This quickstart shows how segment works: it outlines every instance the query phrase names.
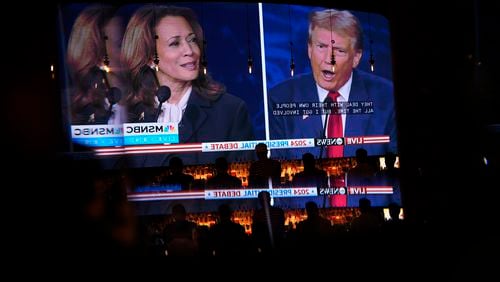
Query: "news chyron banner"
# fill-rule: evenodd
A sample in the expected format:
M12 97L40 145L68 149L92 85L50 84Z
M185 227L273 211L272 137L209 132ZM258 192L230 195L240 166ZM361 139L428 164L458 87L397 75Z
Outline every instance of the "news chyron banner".
M313 187L295 187L293 188L278 188L268 189L264 188L260 189L224 189L192 191L169 192L149 189L145 191L130 193L127 196L130 201L146 201L169 200L176 200L199 199L210 200L233 199L244 199L257 198L260 191L268 191L272 197L279 198L304 197L309 197L318 196L317 188Z
M123 123L123 133L124 145L164 144L174 144L179 143L179 129L177 123Z
M271 197L298 197L317 196L317 189L313 187L304 187L300 188L284 188L262 189L233 189L211 190L205 190L204 198L208 200L223 199L234 199L257 198L260 191L266 191L270 193Z
M71 135L73 142L82 145L89 147L104 147L123 146L123 129L121 125L72 125L71 128Z
M234 151L245 150L254 150L256 145L260 143L265 143L269 149L301 148L311 147L315 147L314 138L304 138L302 139L293 139L271 140L242 141L222 142L206 142L202 143L202 152Z
M168 200L202 199L209 200L234 199L244 199L257 198L260 191L268 191L272 197L279 198L306 197L342 195L389 195L394 193L393 186L363 186L318 188L314 187L295 187L251 189L246 188L242 189L221 189L190 191L180 191L178 188L170 186L158 186L154 187L145 187L128 194L129 201L145 201Z
M255 146L260 143L265 143L269 149L285 149L302 148L328 146L357 145L363 144L384 143L390 142L390 136L356 136L354 137L322 138L281 139L277 140L265 140L243 141L217 142L206 142L202 143L202 152L236 151L243 150L254 150Z
M347 187L332 187L318 188L318 194L321 195L363 195L386 194L393 194L394 190L393 186L351 186Z
M123 145L131 145L120 150L113 148L106 148L101 140L100 143L92 139L86 142L97 142L95 146L100 148L95 149L98 155L114 155L121 154L125 151L131 153L190 152L208 152L237 151L254 150L256 145L260 143L265 143L269 149L283 149L306 148L327 146L357 145L362 144L385 143L390 142L389 136L365 136L349 137L327 138L320 139L316 138L282 139L276 140L260 140L238 141L191 143L179 144L179 129L176 123L125 123L123 126L123 142L118 137L115 143L122 142ZM77 131L80 135L84 135L81 131ZM138 145L150 145L148 146L136 146ZM87 129L85 135L89 134ZM109 145L110 147L119 145ZM115 132L120 131L117 128Z

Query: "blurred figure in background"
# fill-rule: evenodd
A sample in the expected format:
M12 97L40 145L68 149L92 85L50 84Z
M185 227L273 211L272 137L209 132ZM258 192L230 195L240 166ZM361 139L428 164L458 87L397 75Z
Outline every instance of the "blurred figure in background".
M241 225L232 221L232 211L229 205L223 204L218 207L219 221L214 226L210 228L213 255L219 257L228 257L249 255L250 246L249 238L245 231L244 227Z
M281 163L276 160L268 158L268 146L264 143L260 143L255 146L255 153L257 157L257 161L253 162L250 166L249 173L249 187L262 188L269 188L270 183L274 186L279 186L281 182Z
M184 191L188 191L192 189L192 186L194 182L194 178L191 174L186 174L183 172L184 168L183 160L178 157L172 157L169 161L170 174L166 176L162 179L161 184L167 184L175 186L179 186L180 190Z
M96 124L122 124L125 120L125 109L121 102L121 98L124 85L123 77L121 68L120 51L124 30L124 24L122 18L116 15L116 7L100 4L89 6L82 11L75 21L69 39L67 51L67 59L70 77L71 116L73 125Z
M285 215L283 209L271 205L271 196L269 192L265 191L261 191L258 195L259 205L260 203L260 209L255 210L252 220L252 238L256 246L262 254L272 254L280 251L284 244L285 236Z
M215 163L216 175L208 179L206 184L207 188L211 189L236 188L242 188L242 183L241 179L231 175L228 173L229 165L225 157L220 157L216 159Z
M166 249L165 253L167 256L178 257L193 257L199 255L199 249L197 229L197 224L188 220L187 219L187 213L185 207L181 204L177 204L172 207L172 213L173 221L165 226L164 231L164 241L166 245Z

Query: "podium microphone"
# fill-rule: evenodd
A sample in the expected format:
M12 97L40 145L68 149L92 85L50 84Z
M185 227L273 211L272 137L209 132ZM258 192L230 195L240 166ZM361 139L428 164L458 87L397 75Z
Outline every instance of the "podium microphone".
M159 105L155 116L155 121L156 123L162 110L162 104L169 99L171 95L171 91L169 87L165 86L160 86L157 91L156 95L159 101Z

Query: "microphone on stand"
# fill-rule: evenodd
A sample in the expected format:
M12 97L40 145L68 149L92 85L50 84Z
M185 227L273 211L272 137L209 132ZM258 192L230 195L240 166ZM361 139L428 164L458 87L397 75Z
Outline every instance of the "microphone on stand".
M171 91L169 87L164 85L160 86L160 83L155 71L152 69L146 66L146 70L151 72L156 85L159 86L156 95L159 101L159 105L156 113L154 121L157 122L162 110L162 104L166 101L171 97Z
M157 91L156 95L159 101L159 105L155 116L155 121L156 123L162 110L162 104L169 99L171 95L171 91L169 87L165 86L160 86Z
M121 98L122 93L120 89L116 87L111 87L107 76L107 72L105 70L99 69L102 73L106 91L106 98L107 98L110 105L108 111L106 120L110 119L113 113L112 109L114 104L116 104Z
M328 120L330 113L328 110L327 113L325 115L325 120L322 135L322 137L320 138L325 139L326 137L326 132L328 121ZM323 169L323 160L322 162L324 146L323 144L321 147L320 145L319 162L322 169ZM328 96L324 99L323 103L327 103L329 104L333 102L333 99L329 96ZM325 208L326 204L326 199L327 197L325 193L323 196L323 208Z
M113 105L117 103L121 98L121 91L119 88L115 87L111 87L107 92L106 94L106 98L107 98L110 104L108 111L108 120L110 119L113 113L112 108L113 110Z
M324 139L326 138L326 131L328 122L329 114L331 113L327 112L325 116L325 120L324 124L321 138ZM333 99L329 96L328 96L324 99L323 103L328 103L328 104L333 102ZM323 154L324 146L320 146L319 160L321 161L323 157Z

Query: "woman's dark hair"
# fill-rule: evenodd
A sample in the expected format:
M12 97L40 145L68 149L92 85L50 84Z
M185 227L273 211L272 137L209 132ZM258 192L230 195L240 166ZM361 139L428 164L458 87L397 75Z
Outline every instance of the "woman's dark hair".
M67 52L67 60L70 76L72 83L71 105L72 109L72 123L76 124L89 123L88 118L90 114L94 113L94 123L107 123L107 112L104 107L105 107L106 86L103 82L104 72L98 67L102 64L106 52L105 41L104 26L114 17L117 10L115 7L107 5L91 5L83 10L76 19L69 38Z

